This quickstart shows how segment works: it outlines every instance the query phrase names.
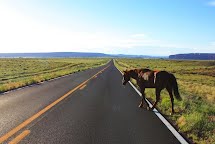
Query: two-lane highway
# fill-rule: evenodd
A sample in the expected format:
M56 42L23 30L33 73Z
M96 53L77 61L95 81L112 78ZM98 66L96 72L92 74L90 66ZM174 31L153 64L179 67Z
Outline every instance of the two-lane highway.
M159 143L170 144L180 143L175 137L153 112L138 108L140 97L130 85L122 86L121 82L122 76L111 61L110 63L104 66L67 76L38 85L11 92L0 96L0 132L1 138L8 136L4 143L14 142L27 143L38 143L51 144L55 143L90 144L99 144L142 143L150 143L155 144ZM25 123L27 120L42 111L48 106L60 99L61 100L29 122ZM23 126L12 133L11 132L19 126ZM66 97L62 99L61 98L66 95Z

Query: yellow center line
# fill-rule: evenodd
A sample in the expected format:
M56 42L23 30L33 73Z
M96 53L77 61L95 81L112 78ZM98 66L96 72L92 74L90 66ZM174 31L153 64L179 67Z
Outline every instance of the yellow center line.
M81 90L85 88L86 86L86 84L82 86L82 88L81 86L79 90Z
M34 120L38 118L40 116L46 112L61 101L67 97L75 91L80 88L84 85L89 81L94 78L95 75L96 76L102 71L108 68L111 65L108 65L108 66L104 68L104 69L100 71L90 78L85 81L73 89L68 92L64 95L50 104L40 111L29 118L22 123L18 125L18 126L14 128L10 131L1 137L0 138L0 143L3 143L5 141L14 134L29 124Z
M16 137L16 138L9 142L9 144L17 144L18 143L24 138L28 135L29 135L30 131L31 130L26 130L24 131Z

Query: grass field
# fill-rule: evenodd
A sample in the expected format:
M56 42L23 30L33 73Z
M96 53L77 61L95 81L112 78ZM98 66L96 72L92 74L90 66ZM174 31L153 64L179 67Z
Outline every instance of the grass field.
M44 59L24 58L1 58L0 61L0 92L2 92L17 88L36 83L55 78L61 76L84 70L95 67L103 65L107 63L109 59L99 59L93 58L89 59L85 58L68 58L62 59L58 58L52 59Z
M171 117L169 114L171 111L171 102L166 90L161 93L161 101L158 103L157 108L178 128L180 132L184 133L187 137L195 143L215 143L215 61L187 61L171 60L149 59L115 59L115 65L121 70L136 68L149 68L155 70L165 70L173 73L177 78L179 86L179 90L181 94L183 100L179 101L175 100L175 109L177 113ZM155 99L155 94L154 89L146 89L146 97L150 99L153 102ZM135 84L135 80L130 80Z

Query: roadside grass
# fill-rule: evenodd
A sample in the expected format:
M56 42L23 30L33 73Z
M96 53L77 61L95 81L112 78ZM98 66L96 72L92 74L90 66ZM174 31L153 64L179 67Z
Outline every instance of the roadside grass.
M92 58L49 58L45 59L31 58L1 58L0 61L0 92L4 92L10 90L28 85L37 83L52 79L58 77L65 75L71 74L75 72L81 71L92 68L100 66L106 64L109 60L110 59Z
M175 109L176 113L172 116L169 115L171 111L171 104L169 96L166 90L163 90L161 94L161 101L158 103L157 108L178 128L179 132L183 133L194 143L198 143L202 144L209 143L215 143L215 80L215 61L188 61L172 60L150 59L116 59L115 64L121 71L126 69L139 68L147 68L159 70L165 70L170 72L174 74L177 78L180 93L183 100L179 101L175 100ZM147 98L153 103L155 100L155 89L146 89L145 93ZM131 82L136 85L136 81L132 79Z

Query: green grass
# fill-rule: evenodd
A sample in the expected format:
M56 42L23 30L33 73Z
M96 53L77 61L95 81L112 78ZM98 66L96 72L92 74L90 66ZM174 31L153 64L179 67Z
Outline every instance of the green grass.
M179 90L181 94L183 100L179 101L175 100L175 109L177 113L171 117L169 114L171 111L171 106L170 99L166 90L163 90L161 94L161 101L158 103L157 108L178 128L180 132L184 133L189 139L196 143L215 143L215 87L215 61L188 61L172 60L150 59L115 59L115 65L121 70L136 68L149 68L155 70L165 70L173 73L177 78L179 86ZM155 102L155 96L154 89L146 89L146 94L147 98L149 98L151 102ZM132 80L132 83L136 84L135 80Z
M47 80L48 80L61 76L74 73L74 72L81 71L91 68L100 66L106 64L109 60L110 59L82 58L66 58L62 59L58 58L53 59L44 59L24 58L1 58L0 61L0 92L4 92L13 89L32 84L41 82Z

